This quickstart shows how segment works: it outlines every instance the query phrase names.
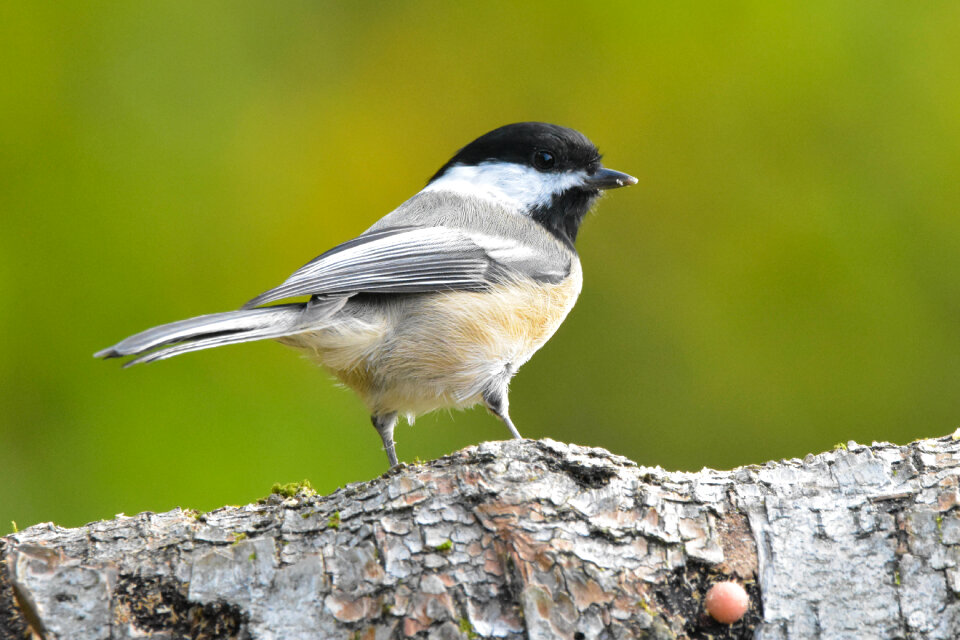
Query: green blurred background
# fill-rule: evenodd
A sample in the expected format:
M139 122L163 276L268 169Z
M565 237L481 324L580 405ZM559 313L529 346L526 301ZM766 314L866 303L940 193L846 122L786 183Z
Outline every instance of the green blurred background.
M849 439L898 441L948 433L960 423L960 9L957 3L749 3L231 2L5 3L0 10L0 293L0 533L48 519L71 526L122 512L245 503L266 494L273 482L310 478L321 492L384 472L386 459L361 403L292 351L272 343L228 347L129 370L92 359L91 353L150 325L237 307L325 249L354 236L413 193L457 148L493 127L535 118L580 128L602 148L608 165L640 177L639 185L606 198L579 237L586 284L578 305L554 339L521 371L512 388L512 415L524 435L605 447L642 463L680 469L733 466L822 450ZM427 416L397 432L401 459L431 458L508 433L494 418L478 411Z

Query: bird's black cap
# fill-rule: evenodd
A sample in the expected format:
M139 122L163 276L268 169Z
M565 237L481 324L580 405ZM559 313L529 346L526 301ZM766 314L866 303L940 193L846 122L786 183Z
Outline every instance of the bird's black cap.
M431 178L431 182L445 173L451 166L458 165L472 166L491 161L499 161L531 166L541 171L597 170L600 166L601 156L595 145L581 133L573 129L552 124L539 122L523 122L502 126L480 137L461 149ZM549 159L542 154L549 154Z

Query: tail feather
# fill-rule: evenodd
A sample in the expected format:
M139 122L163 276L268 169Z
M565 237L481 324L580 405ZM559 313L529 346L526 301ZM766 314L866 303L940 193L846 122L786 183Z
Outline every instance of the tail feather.
M127 338L113 346L93 354L98 358L115 358L127 356L139 356L127 362L124 366L155 361L194 351L243 342L277 338L318 328L345 303L346 297L305 303L281 305L204 315L151 328Z
M207 337L202 337L186 342L177 343L154 350L139 356L125 363L124 368L134 365L162 360L186 353L231 344L282 337L298 331L290 331L291 327L281 325L277 327L243 331L239 333L223 334L217 334Z

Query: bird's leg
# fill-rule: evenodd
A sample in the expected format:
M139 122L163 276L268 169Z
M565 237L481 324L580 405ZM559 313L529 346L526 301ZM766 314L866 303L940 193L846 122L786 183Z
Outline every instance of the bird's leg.
M370 416L372 423L380 436L389 461L391 468L398 466L398 462L395 450L395 445L393 437L394 429L398 421L398 417L396 412L386 414Z
M483 397L484 404L490 412L503 421L515 439L523 439L514 425L509 416L508 409L509 404L507 394L505 390L497 390L484 392Z

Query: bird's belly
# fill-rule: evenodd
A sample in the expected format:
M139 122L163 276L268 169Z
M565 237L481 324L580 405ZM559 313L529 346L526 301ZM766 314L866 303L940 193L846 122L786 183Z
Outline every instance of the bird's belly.
M575 263L571 275L559 284L546 284L529 281L502 285L485 292L454 292L407 296L390 304L375 306L376 311L356 316L333 327L283 339L285 343L306 350L311 357L326 367L344 384L358 393L374 414L393 412L413 416L441 408L462 408L478 403L486 389L505 386L513 374L552 336L572 308L580 292L582 280L579 265Z

